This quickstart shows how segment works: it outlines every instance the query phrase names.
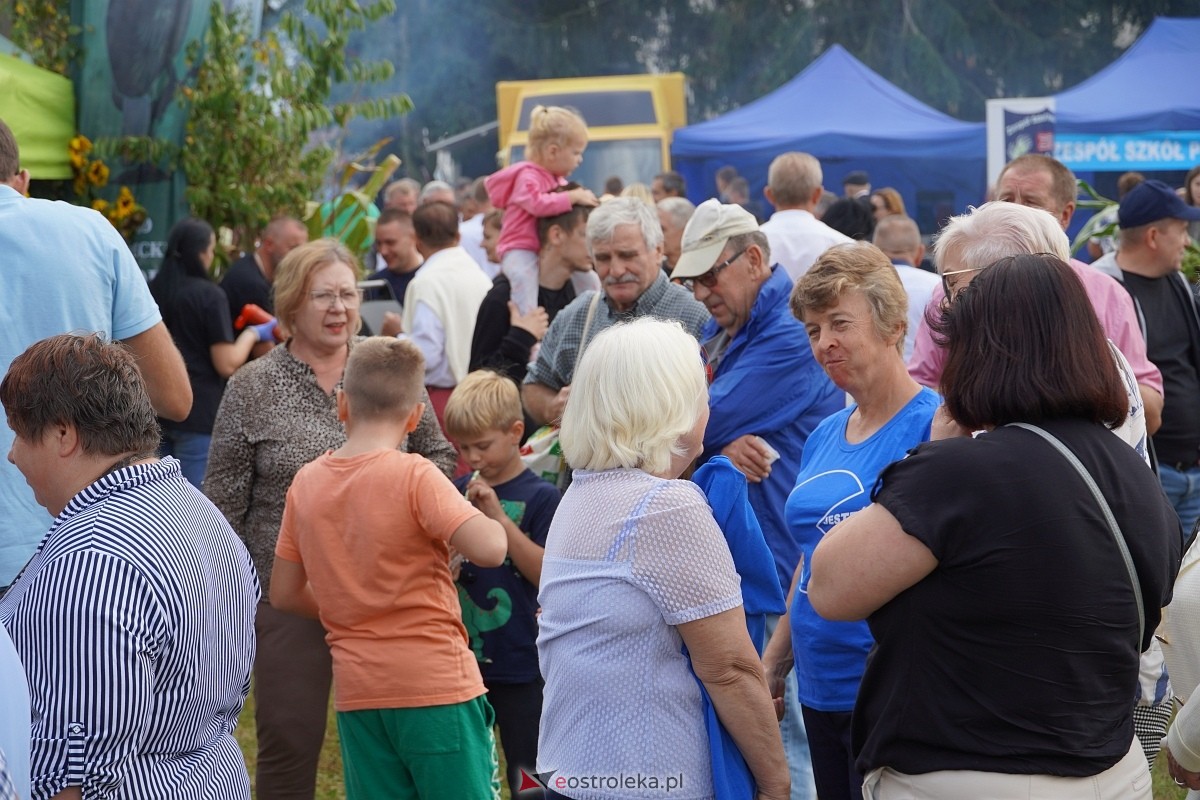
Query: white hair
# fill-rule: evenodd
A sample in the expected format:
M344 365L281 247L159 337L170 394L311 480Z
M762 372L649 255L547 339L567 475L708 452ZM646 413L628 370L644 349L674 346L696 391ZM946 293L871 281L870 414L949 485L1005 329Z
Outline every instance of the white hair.
M983 268L1003 258L1017 255L1048 253L1067 263L1071 260L1070 243L1056 218L1046 211L1006 201L993 201L951 218L935 239L933 251L935 265L939 273L946 272L948 262L954 264L956 269Z
M657 202L657 208L669 217L674 228L682 230L695 212L696 206L686 198L680 197L667 197Z
M705 376L697 341L677 322L644 317L613 326L598 334L587 347L576 368L570 394L561 420L560 441L564 456L573 468L591 469L637 468L656 475L669 469L672 456L681 454L679 439L692 430L708 401Z
M632 197L618 197L603 203L591 211L588 218L587 229L587 240L590 253L594 242L610 242L614 237L617 226L630 224L635 225L640 229L647 251L651 251L663 243L663 230L655 208L647 203Z

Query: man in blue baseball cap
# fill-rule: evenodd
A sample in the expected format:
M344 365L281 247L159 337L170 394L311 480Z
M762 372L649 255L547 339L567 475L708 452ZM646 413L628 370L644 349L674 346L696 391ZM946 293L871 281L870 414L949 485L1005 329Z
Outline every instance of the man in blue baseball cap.
M1200 313L1191 287L1179 269L1189 240L1188 221L1200 220L1200 209L1186 205L1170 187L1158 180L1147 180L1133 189L1121 199L1118 212L1119 232L1118 250L1101 258L1093 265L1120 281L1134 300L1150 360L1160 369L1164 380L1164 403L1161 426L1152 438L1162 485L1180 517L1185 532L1190 534L1200 517L1200 404L1195 401L1200 395Z

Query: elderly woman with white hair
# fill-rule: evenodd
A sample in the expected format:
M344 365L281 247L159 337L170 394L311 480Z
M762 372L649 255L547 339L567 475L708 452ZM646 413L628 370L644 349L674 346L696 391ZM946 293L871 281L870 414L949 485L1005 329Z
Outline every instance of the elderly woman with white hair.
M561 424L561 444L567 460L576 467L572 484L562 499L548 535L541 579L539 657L546 684L538 753L538 772L549 775L549 796L586 800L651 797L709 798L714 792L699 680L755 778L758 799L789 797L789 773L761 665L747 632L738 578L727 546L703 495L694 484L676 479L699 452L708 415L706 381L696 342L678 323L644 318L600 332L580 360Z
M1160 424L1163 399L1161 373L1147 357L1145 340L1131 298L1118 282L1088 265L1071 258L1069 240L1055 217L1043 210L1008 202L990 202L950 219L934 241L933 256L935 266L943 281L942 287L933 292L928 309L935 320L940 317L939 309L946 297L966 286L984 267L1006 257L1024 254L1048 253L1067 263L1081 282L1106 336L1126 359L1141 401L1136 415L1144 417L1147 433L1152 435ZM923 321L918 328L908 367L910 374L920 383L937 389L946 358L946 349L934 340L928 324ZM1138 447L1144 452L1144 440Z

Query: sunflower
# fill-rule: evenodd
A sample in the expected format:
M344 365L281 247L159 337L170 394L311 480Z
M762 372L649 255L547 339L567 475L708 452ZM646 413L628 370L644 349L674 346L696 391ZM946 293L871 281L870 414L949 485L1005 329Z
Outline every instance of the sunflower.
M109 202L101 198L94 200L91 207L98 212L105 215L109 208Z
M69 149L72 154L77 153L81 155L87 155L92 149L92 144L88 138L82 134L78 134L69 141Z
M121 186L116 203L116 210L119 217L124 217L130 214L134 208L135 202L132 192L127 186Z
M105 186L109 180L110 170L101 160L94 160L89 166L87 173L87 178L89 183L98 188Z

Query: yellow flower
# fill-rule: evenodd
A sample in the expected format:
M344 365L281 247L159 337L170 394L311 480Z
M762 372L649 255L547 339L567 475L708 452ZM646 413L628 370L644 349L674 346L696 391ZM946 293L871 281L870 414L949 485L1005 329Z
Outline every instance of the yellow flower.
M73 150L71 150L69 154L69 160L74 171L79 172L83 171L87 162L86 157L80 152Z
M86 190L86 179L83 173L77 173L73 179L73 187L76 194L82 196Z
M92 204L92 208L102 214L104 214L108 211L109 205L108 201L101 199L95 199Z
M88 169L87 177L89 182L96 187L102 187L107 184L109 178L110 172L109 168L100 160L96 160L91 163Z
M133 209L135 204L133 194L126 186L122 186L116 204L116 210L118 215L122 217L127 216Z
M69 147L70 152L74 153L87 154L92 150L92 144L88 138L82 134L78 134L70 140Z

